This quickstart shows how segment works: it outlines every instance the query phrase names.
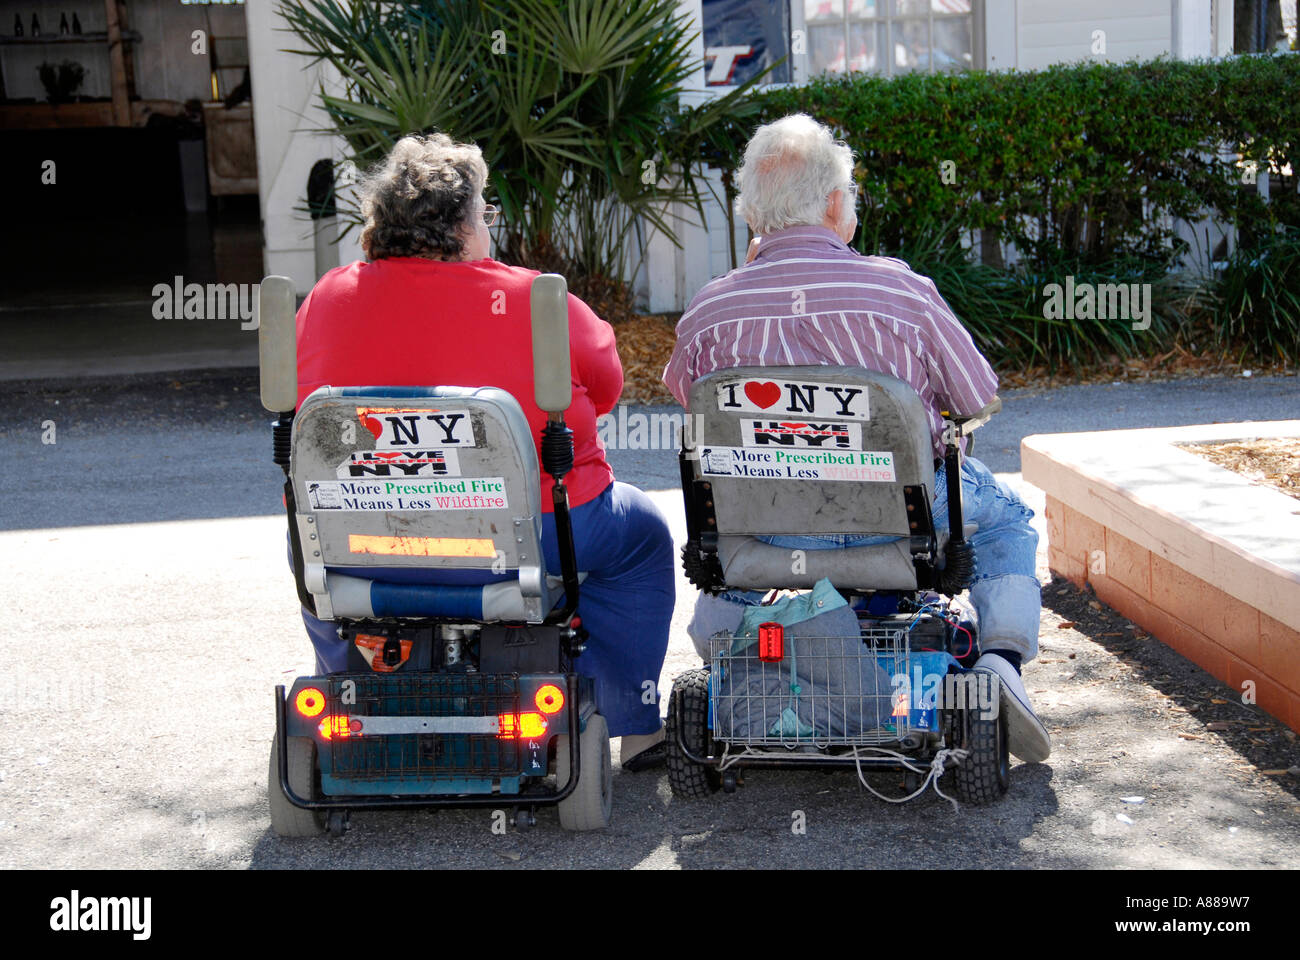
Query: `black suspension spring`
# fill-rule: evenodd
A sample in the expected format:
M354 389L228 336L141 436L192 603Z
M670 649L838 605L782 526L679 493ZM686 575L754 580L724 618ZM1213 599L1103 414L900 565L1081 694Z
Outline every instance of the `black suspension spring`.
M958 594L969 586L975 573L975 555L972 545L967 541L963 540L958 542L949 541L945 553L945 566L939 573L939 588L942 593L951 596Z
M563 423L548 421L543 431L541 450L542 468L557 481L571 471L574 461L573 431Z
M287 471L290 461L292 432L293 414L287 414L272 422L273 432L273 462Z

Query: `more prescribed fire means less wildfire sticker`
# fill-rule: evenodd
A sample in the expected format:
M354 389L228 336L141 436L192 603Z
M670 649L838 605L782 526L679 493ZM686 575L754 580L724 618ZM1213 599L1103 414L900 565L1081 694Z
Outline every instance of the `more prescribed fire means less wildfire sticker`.
M892 452L838 450L798 450L786 448L706 446L702 448L700 460L703 476L722 477L849 481L896 482Z
M421 479L310 481L304 482L311 510L392 511L480 510L501 509L509 507L504 478Z

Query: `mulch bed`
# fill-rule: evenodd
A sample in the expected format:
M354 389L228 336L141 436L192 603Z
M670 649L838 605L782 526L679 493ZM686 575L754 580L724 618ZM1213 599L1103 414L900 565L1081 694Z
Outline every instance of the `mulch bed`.
M1254 376L1295 374L1295 367L1278 362L1264 364L1257 361L1242 361L1215 350L1180 343L1153 357L1123 360L1117 356L1086 365L1063 365L1053 370L1041 365L1020 370L999 368L1000 388L1047 388L1071 384L1147 381L1158 381L1195 376ZM675 325L681 314L637 315L613 323L624 371L625 384L621 402L629 404L671 404L676 402L659 379L675 344Z
M663 370L671 355L676 340L675 326L678 315L639 315L613 324L619 353L624 368L624 388L619 402L627 404L675 404L676 400L664 386L661 379Z
M1265 484L1300 500L1300 438L1259 438L1219 443L1197 443L1179 444L1181 448L1210 460L1218 465L1234 471L1257 483Z

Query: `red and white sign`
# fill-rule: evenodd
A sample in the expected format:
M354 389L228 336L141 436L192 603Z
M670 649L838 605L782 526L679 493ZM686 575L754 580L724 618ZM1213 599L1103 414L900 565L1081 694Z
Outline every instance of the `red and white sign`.
M776 418L789 419L793 416L799 418L854 420L869 420L867 387L842 384L753 379L729 382L718 386L718 410L740 413L757 413Z

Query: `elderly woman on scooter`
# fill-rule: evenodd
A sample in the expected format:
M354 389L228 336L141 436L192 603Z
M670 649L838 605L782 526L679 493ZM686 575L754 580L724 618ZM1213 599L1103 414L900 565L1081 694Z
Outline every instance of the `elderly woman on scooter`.
M546 417L534 402L530 318L530 285L537 272L491 260L489 227L499 212L482 199L488 172L478 147L435 134L404 137L362 182L360 190L365 226L360 239L367 258L329 271L311 291L297 314L299 403L321 384L488 385L505 389L519 401L537 442ZM613 736L620 736L622 767L639 770L662 759L662 732L657 697L645 698L647 680L656 689L666 649L674 601L673 547L666 522L645 492L615 480L596 431L597 418L613 409L623 385L613 329L577 297L569 295L573 397L565 419L574 432L575 463L567 478L579 570L586 572L578 612L590 636L579 668L596 679L597 702ZM348 653L333 627L303 613L322 671L344 670ZM544 540L548 567L559 570L548 476L543 472Z

